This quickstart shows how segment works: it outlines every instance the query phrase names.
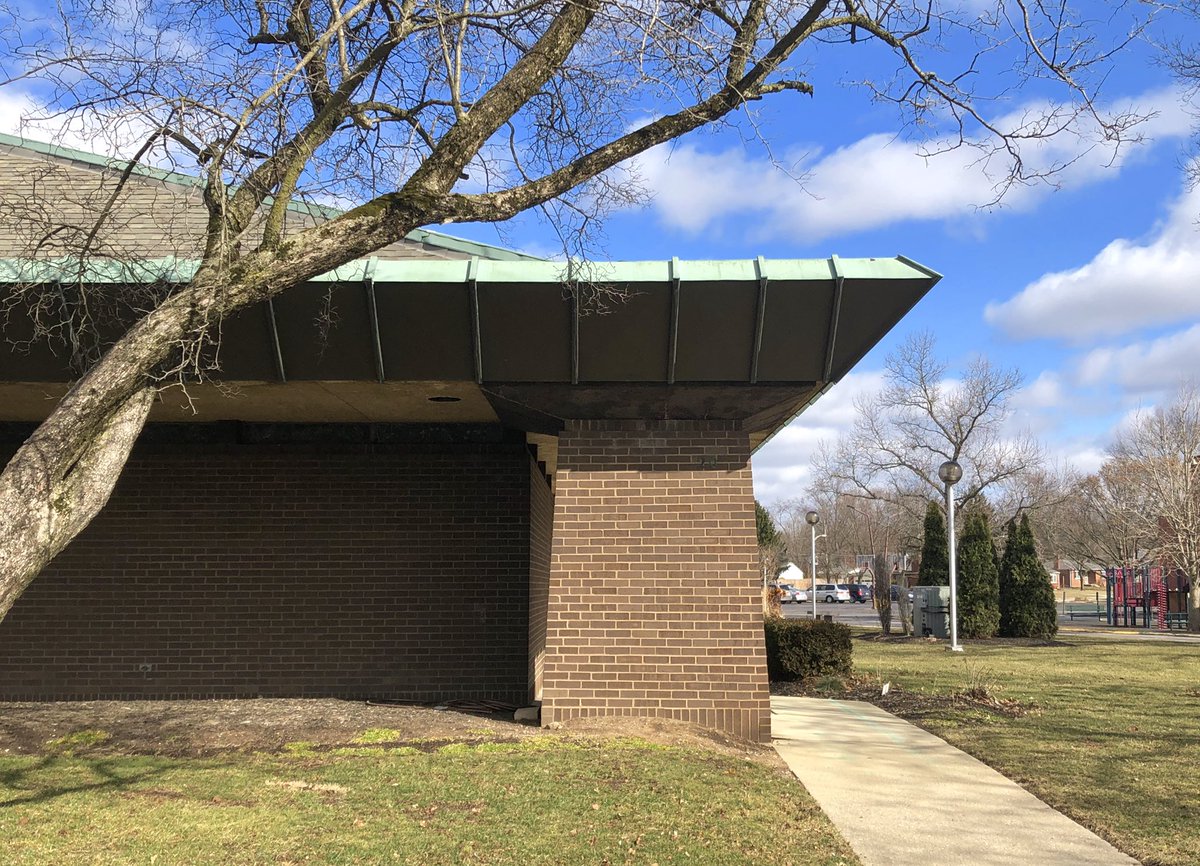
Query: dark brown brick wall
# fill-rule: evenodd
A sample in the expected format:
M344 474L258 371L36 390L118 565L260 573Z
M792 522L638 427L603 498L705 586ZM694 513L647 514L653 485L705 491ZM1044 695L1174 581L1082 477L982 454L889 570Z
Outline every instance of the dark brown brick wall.
M524 702L529 688L530 456L522 443L438 445L202 445L141 447L130 462L107 509L33 584L0 626L0 699L322 695L414 699L485 697Z
M578 716L657 716L687 720L756 740L769 739L770 727L748 437L731 422L575 422L560 436L554 500L554 535L550 578L542 719L546 724Z

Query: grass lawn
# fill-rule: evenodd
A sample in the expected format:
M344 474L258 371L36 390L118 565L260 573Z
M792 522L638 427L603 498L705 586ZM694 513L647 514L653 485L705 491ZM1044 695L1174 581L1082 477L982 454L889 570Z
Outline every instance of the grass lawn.
M964 655L948 653L944 644L855 640L854 649L856 671L890 681L906 690L946 695L983 686L998 698L1034 705L1029 713L1015 718L964 705L916 701L894 710L987 763L1146 864L1200 864L1200 645L1069 638L1053 646L1023 646L1000 642L968 642Z
M546 735L517 742L389 746L367 730L353 747L325 751L295 743L286 754L238 753L216 757L178 758L104 753L104 734L80 732L51 746L59 755L0 757L0 860L5 864L344 864L669 864L856 864L858 860L799 784L774 767L701 749L660 746L637 740L575 740Z

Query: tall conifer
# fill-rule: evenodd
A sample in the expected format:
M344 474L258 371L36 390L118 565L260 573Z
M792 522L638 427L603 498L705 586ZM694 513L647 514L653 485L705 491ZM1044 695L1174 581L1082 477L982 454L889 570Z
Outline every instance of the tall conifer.
M948 586L949 582L948 542L944 517L941 509L936 502L931 501L928 505L924 523L924 536L918 578L919 586Z
M958 630L960 635L967 638L990 638L996 636L1000 619L999 590L999 575L987 515L975 509L967 514L958 546L957 572L958 594Z
M1019 522L1010 522L1000 573L1000 635L1007 637L1052 637L1057 631L1057 613L1053 591L1048 576L1039 559L1027 515L1022 514Z

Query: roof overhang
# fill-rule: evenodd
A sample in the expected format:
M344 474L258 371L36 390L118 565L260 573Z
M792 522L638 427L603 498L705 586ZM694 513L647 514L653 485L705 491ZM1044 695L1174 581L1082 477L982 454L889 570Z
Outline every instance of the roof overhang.
M849 371L941 277L907 258L836 258L572 263L523 260L360 260L239 313L223 323L218 380L253 385L251 396L211 397L196 420L331 420L328 404L351 392L360 416L404 420L397 394L420 402L424 383L446 383L487 397L490 418L531 432L554 433L569 419L736 419L759 444ZM27 388L70 381L71 371L47 346L23 354L0 345L0 383L26 383ZM195 263L166 259L131 264L90 264L88 283L114 285L151 279L186 283ZM0 281L50 281L67 263L0 262ZM423 409L411 420L424 422L431 413Z

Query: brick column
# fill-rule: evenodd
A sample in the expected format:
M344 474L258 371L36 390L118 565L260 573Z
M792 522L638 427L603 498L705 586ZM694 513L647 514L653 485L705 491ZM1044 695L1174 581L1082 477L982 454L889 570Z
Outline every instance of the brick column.
M748 438L733 422L572 422L559 439L548 610L542 718L544 724L580 716L646 716L682 719L759 741L769 740L770 726Z

